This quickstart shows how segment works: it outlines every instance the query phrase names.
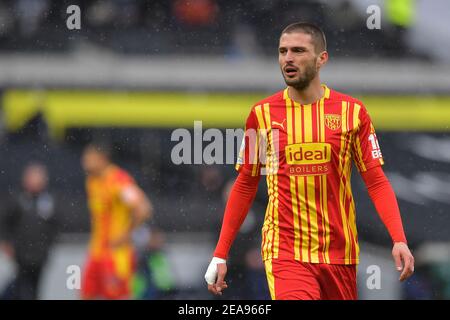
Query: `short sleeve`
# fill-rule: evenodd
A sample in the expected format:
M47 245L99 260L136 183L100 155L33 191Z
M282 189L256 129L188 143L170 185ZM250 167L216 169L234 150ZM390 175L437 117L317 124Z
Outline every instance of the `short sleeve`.
M369 115L365 107L361 105L359 109L358 122L358 128L354 138L352 148L354 161L359 172L364 172L374 167L383 165L384 163L380 147L375 130Z
M114 175L114 188L117 193L120 194L126 190L129 186L133 186L135 183L134 179L126 172L122 170L118 170Z
M253 108L247 119L245 128L245 132L242 141L236 165L236 170L240 172L242 171L252 176L259 176L262 167L260 155L260 143L261 137L258 128L258 121Z

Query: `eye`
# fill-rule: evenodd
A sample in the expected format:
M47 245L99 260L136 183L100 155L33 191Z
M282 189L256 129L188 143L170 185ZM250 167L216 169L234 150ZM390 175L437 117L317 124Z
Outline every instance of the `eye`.
M302 53L306 51L305 48L297 47L298 48L293 48L292 51L298 53Z

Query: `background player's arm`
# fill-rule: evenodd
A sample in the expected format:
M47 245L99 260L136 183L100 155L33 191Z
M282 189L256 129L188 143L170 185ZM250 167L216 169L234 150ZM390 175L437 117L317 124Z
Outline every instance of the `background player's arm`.
M153 206L151 202L141 188L134 184L130 184L122 188L120 192L120 196L122 201L130 208L131 216L131 223L128 232L121 238L117 240L112 243L112 247L117 247L122 245L131 241L131 235L133 230L149 219L153 216Z
M123 189L121 193L121 197L125 204L130 208L132 215L132 220L131 229L134 229L153 216L153 206L151 202L141 188L136 185L129 185Z

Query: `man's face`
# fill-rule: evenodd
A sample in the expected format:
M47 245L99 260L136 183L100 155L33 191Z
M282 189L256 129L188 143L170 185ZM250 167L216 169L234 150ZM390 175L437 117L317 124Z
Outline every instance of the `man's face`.
M88 175L100 175L104 169L108 164L107 157L100 152L99 152L92 149L88 149L86 150L85 150L82 156L81 162L84 170Z
M280 37L279 48L279 64L286 84L300 90L304 89L309 86L310 82L314 79L318 72L320 67L320 60L318 55L315 51L314 45L310 35L302 32L294 32L292 33L285 33Z
M25 170L23 174L22 180L23 188L28 192L33 194L37 194L42 192L47 188L48 180L48 176L45 167L38 165L29 165Z

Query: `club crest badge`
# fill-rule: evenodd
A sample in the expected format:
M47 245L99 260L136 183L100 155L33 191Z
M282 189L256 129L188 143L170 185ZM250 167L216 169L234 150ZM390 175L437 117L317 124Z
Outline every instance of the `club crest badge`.
M341 116L336 114L325 114L325 125L331 130L336 130L340 128L341 126Z

